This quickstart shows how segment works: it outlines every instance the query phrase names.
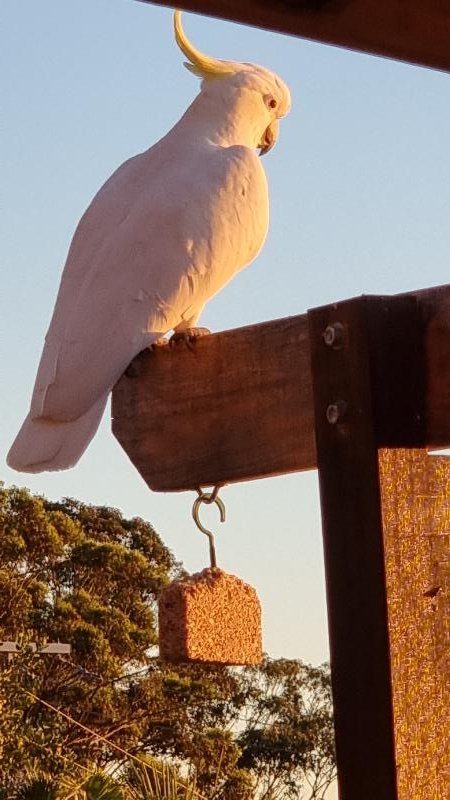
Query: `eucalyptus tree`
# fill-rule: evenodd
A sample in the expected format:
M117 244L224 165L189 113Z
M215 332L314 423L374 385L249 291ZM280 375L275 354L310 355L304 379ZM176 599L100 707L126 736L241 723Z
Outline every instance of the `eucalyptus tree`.
M293 798L321 800L335 774L334 745L329 668L312 667L300 661L267 658L258 668L224 668L196 664L175 666L161 663L157 657L156 603L159 590L184 571L150 524L138 518L127 520L116 509L90 506L69 498L57 503L16 488L0 487L0 638L21 642L21 650L9 660L0 655L0 786L8 799L24 786L27 769L60 781L80 769L100 771L113 765L124 774L145 758L181 772L189 784L178 781L178 792L190 790L210 800L286 800ZM28 642L43 643L47 640L71 643L71 656L37 655L28 648Z

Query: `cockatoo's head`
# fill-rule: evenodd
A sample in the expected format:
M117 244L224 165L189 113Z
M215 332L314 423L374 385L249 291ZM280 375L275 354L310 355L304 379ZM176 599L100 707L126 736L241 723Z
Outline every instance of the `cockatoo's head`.
M253 146L259 148L261 156L266 153L274 146L278 136L278 120L289 112L291 103L289 90L285 83L274 73L256 64L235 62L216 59L203 54L194 47L188 40L181 25L181 12L177 10L174 13L174 28L176 42L189 61L184 64L192 73L203 79L201 94L211 99L215 106L222 111L224 115L232 116L236 123L249 134Z

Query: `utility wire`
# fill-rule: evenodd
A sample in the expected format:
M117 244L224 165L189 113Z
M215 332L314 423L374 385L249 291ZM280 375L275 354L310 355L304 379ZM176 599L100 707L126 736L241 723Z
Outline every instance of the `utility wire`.
M156 665L150 664L133 672L122 675L115 678L105 680L105 678L98 673L89 670L81 665L77 664L72 661L61 656L60 655L58 660L76 670L87 677L92 678L102 683L106 686L121 681L127 681L132 678L143 673L157 670L156 669Z
M112 742L106 737L96 732L73 718L65 712L59 709L28 690L22 689L23 692L34 700L40 703L65 719L96 738L104 742L114 749L121 753L121 754L143 766L153 769L157 772L164 776L163 770L131 753L120 746ZM207 800L206 796L197 793L197 800ZM185 788L183 783L175 779L176 784Z

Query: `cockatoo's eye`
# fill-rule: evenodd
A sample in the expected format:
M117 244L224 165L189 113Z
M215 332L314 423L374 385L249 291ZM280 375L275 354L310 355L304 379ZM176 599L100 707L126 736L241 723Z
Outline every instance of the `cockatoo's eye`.
M266 104L268 108L274 110L277 106L277 102L276 98L271 95L266 95L264 99Z

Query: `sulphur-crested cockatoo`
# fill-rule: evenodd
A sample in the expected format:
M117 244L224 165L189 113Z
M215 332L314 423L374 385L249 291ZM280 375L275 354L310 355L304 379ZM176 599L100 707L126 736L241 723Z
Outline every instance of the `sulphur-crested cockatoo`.
M180 333L194 327L206 302L257 255L264 242L268 225L268 194L266 177L257 152L266 153L277 139L278 121L290 108L290 93L283 81L272 72L255 64L220 60L202 54L186 39L177 10L174 16L175 39L188 60L186 68L202 79L200 92L178 123L155 146L123 163L94 198L77 227L69 252L37 375L29 413L9 453L8 465L22 472L68 469L78 461L99 425L109 393L134 357L169 331Z

